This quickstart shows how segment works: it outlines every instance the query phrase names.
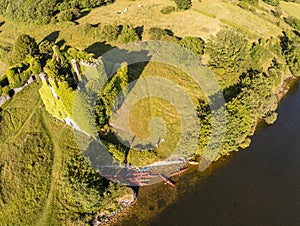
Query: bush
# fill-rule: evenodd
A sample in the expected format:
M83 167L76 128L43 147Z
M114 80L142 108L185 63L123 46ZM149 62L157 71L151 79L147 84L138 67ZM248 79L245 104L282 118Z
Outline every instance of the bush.
M39 51L40 53L45 55L47 56L51 56L53 53L53 44L47 40L42 41L39 45Z
M278 7L276 7L275 10L271 10L272 14L276 17L280 17L282 14L282 10Z
M100 37L102 40L111 41L117 40L118 37L120 33L120 28L116 25L104 25L101 29L100 33Z
M190 8L192 4L191 0L174 0L176 4L179 9L186 10Z
M176 10L174 6L167 6L163 8L159 11L163 14L168 14Z
M277 115L279 115L275 112L268 112L268 114L264 117L264 121L268 124L270 125L274 123L277 119Z
M279 0L264 0L262 1L270 5L275 6L279 6L280 2Z
M9 90L10 90L9 86L6 86L2 88L2 94L3 96L7 96L9 94Z
M139 40L139 38L133 26L129 25L123 25L122 29L118 37L118 41L124 44L127 43L137 41Z
M242 1L238 3L238 6L243 9L248 10L248 4L244 1Z
M20 87L22 86L22 82L18 73L16 69L17 68L13 68L6 71L7 80L8 78L10 88L15 88Z
M166 31L164 29L157 27L151 27L149 30L148 34L150 39L153 40L160 40L162 36L168 35Z
M250 4L251 5L258 5L258 0L242 0L242 1Z
M298 18L291 16L287 17L289 18L284 18L285 22L291 26L292 27L300 31L300 20Z
M204 42L201 38L195 37L185 37L180 41L180 45L190 51L191 51L197 55L200 56L204 54Z
M71 11L67 10L60 12L57 16L57 20L60 22L67 21L71 21L73 17L73 15Z

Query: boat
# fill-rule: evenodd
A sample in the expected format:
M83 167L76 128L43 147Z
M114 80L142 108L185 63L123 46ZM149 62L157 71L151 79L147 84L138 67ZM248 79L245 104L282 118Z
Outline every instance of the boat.
M186 168L178 169L180 170L176 171L170 175L170 177L174 176L179 175L184 172L188 170L188 167L184 167Z
M168 184L173 187L175 186L175 183L166 176L163 174L159 174L160 177Z
M191 160L187 162L191 165L199 165L200 163L196 161Z

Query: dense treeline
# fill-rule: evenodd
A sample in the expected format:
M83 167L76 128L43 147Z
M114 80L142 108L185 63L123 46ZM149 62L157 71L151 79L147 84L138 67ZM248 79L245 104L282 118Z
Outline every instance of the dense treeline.
M114 2L111 0L68 0L64 1L58 0L24 0L14 1L0 0L0 13L8 18L19 21L24 22L35 22L45 24L49 23L51 21L59 21L72 20L80 17L82 9L88 9Z

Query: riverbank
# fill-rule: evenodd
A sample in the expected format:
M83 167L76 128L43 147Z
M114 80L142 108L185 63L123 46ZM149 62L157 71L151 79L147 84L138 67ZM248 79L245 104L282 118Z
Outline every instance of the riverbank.
M142 196L153 197L158 194L165 194L161 196L168 196L168 200L164 202L166 203L170 202L170 204L174 202L180 194L183 194L187 188L183 188L184 182L190 185L185 187L193 187L198 182L199 178L206 178L210 175L216 172L217 169L225 165L230 162L233 157L237 152L235 152L225 156L220 156L203 172L198 171L198 166L190 166L190 170L185 173L180 178L176 178L176 188L174 189L170 188L162 183L151 185L152 188L145 187L141 188L141 192ZM112 216L104 225L112 225L116 226L127 225L131 224L126 224L128 216L132 216L135 211L135 208L142 208L140 203L144 203L144 205L151 209L151 206L155 206L155 201L154 202L144 197L139 201L139 196L135 202L137 205L133 204L129 205L117 214ZM294 76L287 76L282 82L278 92L275 94L277 98L278 104L288 92L297 82L298 78ZM255 126L255 133L266 124L262 120L258 120ZM161 210L152 215L153 217L161 212ZM145 213L150 210L148 210L139 211ZM200 161L197 157L192 160ZM162 200L156 197L157 198L153 200ZM135 217L140 217L143 219L145 217L137 216ZM142 223L146 224L146 220Z

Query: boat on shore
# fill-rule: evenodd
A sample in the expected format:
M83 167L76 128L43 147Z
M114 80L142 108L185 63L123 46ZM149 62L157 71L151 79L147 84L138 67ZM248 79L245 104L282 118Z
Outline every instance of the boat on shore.
M184 172L188 170L188 167L184 167L186 168L182 168L177 171L173 172L170 176L170 177L179 175Z
M163 174L159 174L160 177L168 184L173 187L175 186L175 183L166 176Z
M197 165L201 164L197 161L191 160L187 162L189 163L187 164L193 165Z

